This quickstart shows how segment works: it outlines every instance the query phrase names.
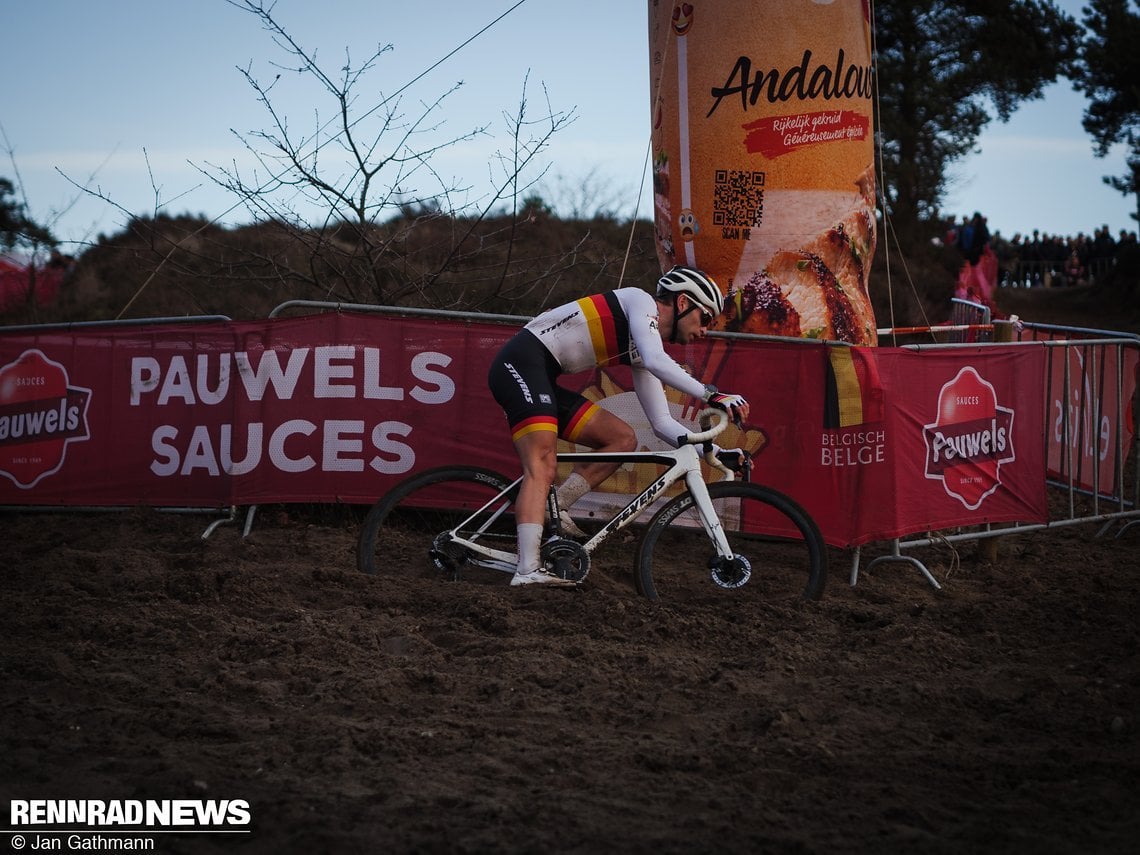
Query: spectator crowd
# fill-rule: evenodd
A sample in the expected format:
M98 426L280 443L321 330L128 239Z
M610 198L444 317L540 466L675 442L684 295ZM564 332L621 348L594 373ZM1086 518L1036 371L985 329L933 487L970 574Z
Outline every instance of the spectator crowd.
M1091 236L1081 232L1073 236L1043 233L1035 228L1028 237L1016 232L1009 240L996 231L990 232L984 216L976 212L972 217L963 217L960 224L949 223L946 242L957 247L966 263L976 265L988 245L997 260L996 287L1049 287L1091 284L1113 267L1120 249L1137 246L1137 232L1121 229L1115 238L1106 224L1094 230Z

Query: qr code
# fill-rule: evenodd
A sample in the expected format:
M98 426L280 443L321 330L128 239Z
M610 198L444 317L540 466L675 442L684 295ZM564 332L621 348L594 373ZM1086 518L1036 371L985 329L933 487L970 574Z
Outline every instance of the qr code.
M716 170L714 176L713 224L718 226L750 228L758 225L762 222L763 208L763 189L765 182L765 172L745 170Z

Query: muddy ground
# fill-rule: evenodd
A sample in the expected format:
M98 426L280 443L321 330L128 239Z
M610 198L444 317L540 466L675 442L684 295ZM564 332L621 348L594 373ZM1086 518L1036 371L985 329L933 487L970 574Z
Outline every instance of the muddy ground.
M253 819L248 835L160 837L156 852L426 852L1135 853L1140 835L1140 631L1140 532L1098 538L1092 525L1006 538L992 562L970 544L919 553L943 587L938 592L906 564L879 565L849 585L849 554L834 549L829 587L821 602L767 602L761 583L727 593L698 578L682 598L652 605L633 591L628 548L601 557L581 590L510 589L502 581L399 581L354 571L355 518L349 513L263 509L246 539L239 525L223 526L203 540L204 519L145 511L97 515L3 514L3 630L0 774L4 798L246 799Z

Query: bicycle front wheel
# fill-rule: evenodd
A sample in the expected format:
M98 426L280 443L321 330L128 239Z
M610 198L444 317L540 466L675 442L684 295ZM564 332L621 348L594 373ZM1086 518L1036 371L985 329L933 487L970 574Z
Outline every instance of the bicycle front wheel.
M357 545L357 566L362 572L406 577L447 576L456 577L465 560L463 553L438 542L441 536L510 487L511 481L500 474L484 468L456 466L427 470L401 482L373 506L363 521ZM499 515L491 514L483 521L485 541L499 543L503 549L514 550L516 532L513 511L513 495L508 494L496 509Z
M808 513L790 497L762 485L736 481L712 483L707 488L736 560L727 562L719 558L714 545L702 526L694 498L688 490L665 506L650 521L638 548L636 582L638 591L653 601L663 595L674 600L699 592L748 587L765 599L776 600L801 597L816 600L823 594L827 572L827 550L819 529Z

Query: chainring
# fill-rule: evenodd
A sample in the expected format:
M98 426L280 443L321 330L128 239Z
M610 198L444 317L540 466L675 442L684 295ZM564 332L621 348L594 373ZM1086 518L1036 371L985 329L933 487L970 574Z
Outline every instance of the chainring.
M540 557L544 567L561 578L577 582L584 581L590 569L590 555L580 543L566 538L555 537L543 544L540 551Z

